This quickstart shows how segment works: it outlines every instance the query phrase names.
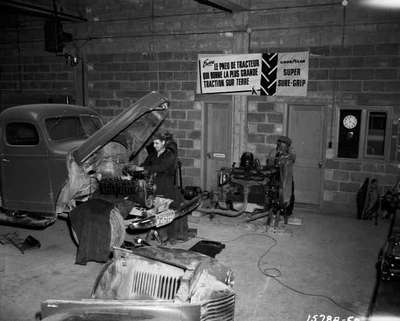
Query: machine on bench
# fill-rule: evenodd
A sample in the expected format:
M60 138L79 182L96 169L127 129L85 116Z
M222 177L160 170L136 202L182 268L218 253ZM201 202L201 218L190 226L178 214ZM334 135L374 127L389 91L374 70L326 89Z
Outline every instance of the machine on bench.
M254 215L247 221L250 221L264 217L267 217L267 225L276 228L282 215L285 224L287 224L288 218L292 212L294 203L293 165L294 159L290 157L280 156L268 160L264 166L261 166L258 160L254 158L253 154L249 152L244 152L241 157L239 166L237 168L234 163L231 168L221 168L218 173L218 191L216 195L215 208L198 208L199 211L207 213L235 217L243 214L246 210L248 203L254 203L262 206L262 211ZM238 209L234 209L233 204L238 201L243 204Z

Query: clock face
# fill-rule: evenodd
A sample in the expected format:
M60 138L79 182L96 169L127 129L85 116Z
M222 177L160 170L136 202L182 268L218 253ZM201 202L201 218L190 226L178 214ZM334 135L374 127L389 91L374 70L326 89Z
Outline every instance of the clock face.
M352 129L356 127L358 122L356 117L353 115L348 115L344 117L343 122L344 127L348 129Z

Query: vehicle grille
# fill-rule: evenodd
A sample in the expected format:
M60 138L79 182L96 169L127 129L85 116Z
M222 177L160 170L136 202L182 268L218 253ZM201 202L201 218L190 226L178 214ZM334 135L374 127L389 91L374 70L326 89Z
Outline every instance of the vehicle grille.
M170 276L161 275L142 271L135 271L133 275L133 282L131 292L132 296L138 296L151 297L155 299L172 300L175 296L179 288L180 284L180 279L176 277Z
M201 306L201 321L233 321L234 319L235 294L231 294L225 297L213 300L208 301Z
M135 260L130 267L131 284L130 289L130 298L146 298L166 300L172 300L177 293L181 282L180 280L184 273L182 269L162 263L154 264L148 262L144 260L139 261Z

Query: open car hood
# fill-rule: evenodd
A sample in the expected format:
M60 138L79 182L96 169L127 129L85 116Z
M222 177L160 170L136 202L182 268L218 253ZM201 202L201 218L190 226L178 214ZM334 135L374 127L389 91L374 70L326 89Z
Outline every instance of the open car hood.
M146 130L143 129L143 126L137 126L140 128L139 132L132 134L136 137L135 147L136 153L142 149L151 136L158 128L166 117L167 116L168 100L163 96L156 92L151 92L140 99L129 108L125 110L92 135L78 148L73 153L73 157L79 166L80 165L98 150L119 135L123 131L129 127L135 122L146 121Z
M67 163L68 177L58 196L55 209L56 215L68 212L74 207L74 199L85 197L89 196L96 188L92 185L96 182L90 177L90 173L104 173L109 170L108 165L114 166L116 161L120 165L128 162L128 149L122 144L126 143L132 147L130 159L135 158L151 138L153 134L160 126L167 116L168 100L163 96L156 92L151 92L140 99L129 108L125 110L92 135L77 148L69 153L66 160ZM114 156L121 159L113 159Z

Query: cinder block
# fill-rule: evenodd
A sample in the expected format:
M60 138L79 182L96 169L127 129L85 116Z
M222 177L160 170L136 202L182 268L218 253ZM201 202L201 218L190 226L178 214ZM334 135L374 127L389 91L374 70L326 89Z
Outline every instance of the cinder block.
M375 47L374 45L355 45L353 48L353 55L356 56L367 56L374 55L376 54Z
M326 180L324 182L324 189L330 191L338 191L339 189L339 183L334 181Z
M194 130L194 121L184 120L179 120L178 123L178 127L179 129L183 129Z
M329 69L310 69L309 72L309 79L316 80L325 80L329 79Z
M274 111L275 104L274 103L266 102L259 102L257 105L257 111L260 112L267 112Z
M187 119L190 120L200 120L202 119L202 115L201 111L197 111L198 110L194 111L188 111L187 114Z
M201 139L201 131L199 130L194 130L190 132L189 132L187 136L189 137L187 138L194 139Z
M184 167L194 167L194 159L190 158L187 158L179 157L179 159Z
M374 70L372 69L352 69L351 72L351 79L356 80L373 80L374 78Z
M193 148L193 140L191 140L179 139L178 142L178 147L181 148Z
M269 144L276 144L277 140L279 136L280 135L270 135L266 136L266 143Z
M332 68L337 66L338 64L339 58L335 57L331 57L327 56L329 57L319 57L319 67L322 68Z
M248 142L251 143L264 143L265 141L265 135L255 134L249 134L248 137Z
M182 90L195 90L196 88L196 82L194 81L183 81L182 84Z
M400 52L399 48L399 44L395 43L391 44L379 44L375 45L375 51L377 55L398 55Z
M185 154L187 157L191 157L195 159L199 159L201 156L201 151L198 149L190 149L186 150Z
M344 91L356 92L360 92L362 87L362 82L359 80L349 80L351 81L344 80L340 80L339 83L338 89Z
M340 185L340 191L345 192L351 192L356 193L359 189L360 188L360 184L358 183L349 183L341 182Z
M352 57L348 56L346 57L340 57L340 59L338 61L338 67L341 68L359 68L365 66L364 59L364 57Z
M181 111L171 110L170 113L170 117L174 119L186 119L186 113L185 111Z
M400 81L385 81L384 84L384 91L387 92L400 92Z
M332 56L349 56L353 54L353 47L351 46L344 47L340 46L332 46L331 45L329 54Z
M337 191L339 192L333 192L333 201L337 203L348 203L349 201L349 193L347 192Z
M267 118L270 123L282 123L283 121L283 114L279 113L267 113Z
M351 79L352 73L350 70L346 69L334 69L329 71L329 79L336 80L342 79L346 80L347 79Z
M275 125L273 124L257 124L257 132L264 133L273 134L275 131Z
M351 172L350 175L350 180L354 182L364 182L366 178L370 176L370 173L360 172Z
M397 71L398 70L389 68L391 69L383 68L385 69L375 69L375 72L374 79L379 80L386 80L390 79L395 80L397 77Z
M187 176L195 177L199 177L201 172L200 169L201 168L184 168L183 171L184 175Z
M181 83L182 82L174 81L169 81L164 83L165 87L164 87L166 91L175 91L183 89Z
M330 80L328 81L318 81L317 84L318 91L323 91L321 92L328 91L332 91L335 85L335 81Z
M376 81L374 80L370 81L366 80L364 81L363 82L363 91L366 92L383 92L385 88L385 82L383 81ZM400 88L400 87L398 88L399 90Z
M314 81L310 80L312 81L308 81L308 86L307 90L310 92L316 92L318 89L318 81Z
M194 80L196 79L195 75L193 78L192 75L190 72L183 71L181 72L173 72L173 79L176 80L186 81L190 80Z
M174 80L174 73L172 72L159 72L159 79L162 81L167 81Z
M350 162L342 161L344 162L340 162L340 169L345 170L356 171L360 171L361 169L361 163L357 162Z
M265 114L261 113L250 113L250 111L247 115L247 118L248 122L265 122L266 116Z
M170 91L170 94L171 100L189 100L190 93L187 91Z
M384 164L376 163L371 163L367 162L369 163L364 163L362 166L362 171L367 172L383 172L385 171L385 167Z
M349 172L341 170L334 170L333 173L333 180L338 181L348 181L349 179Z

